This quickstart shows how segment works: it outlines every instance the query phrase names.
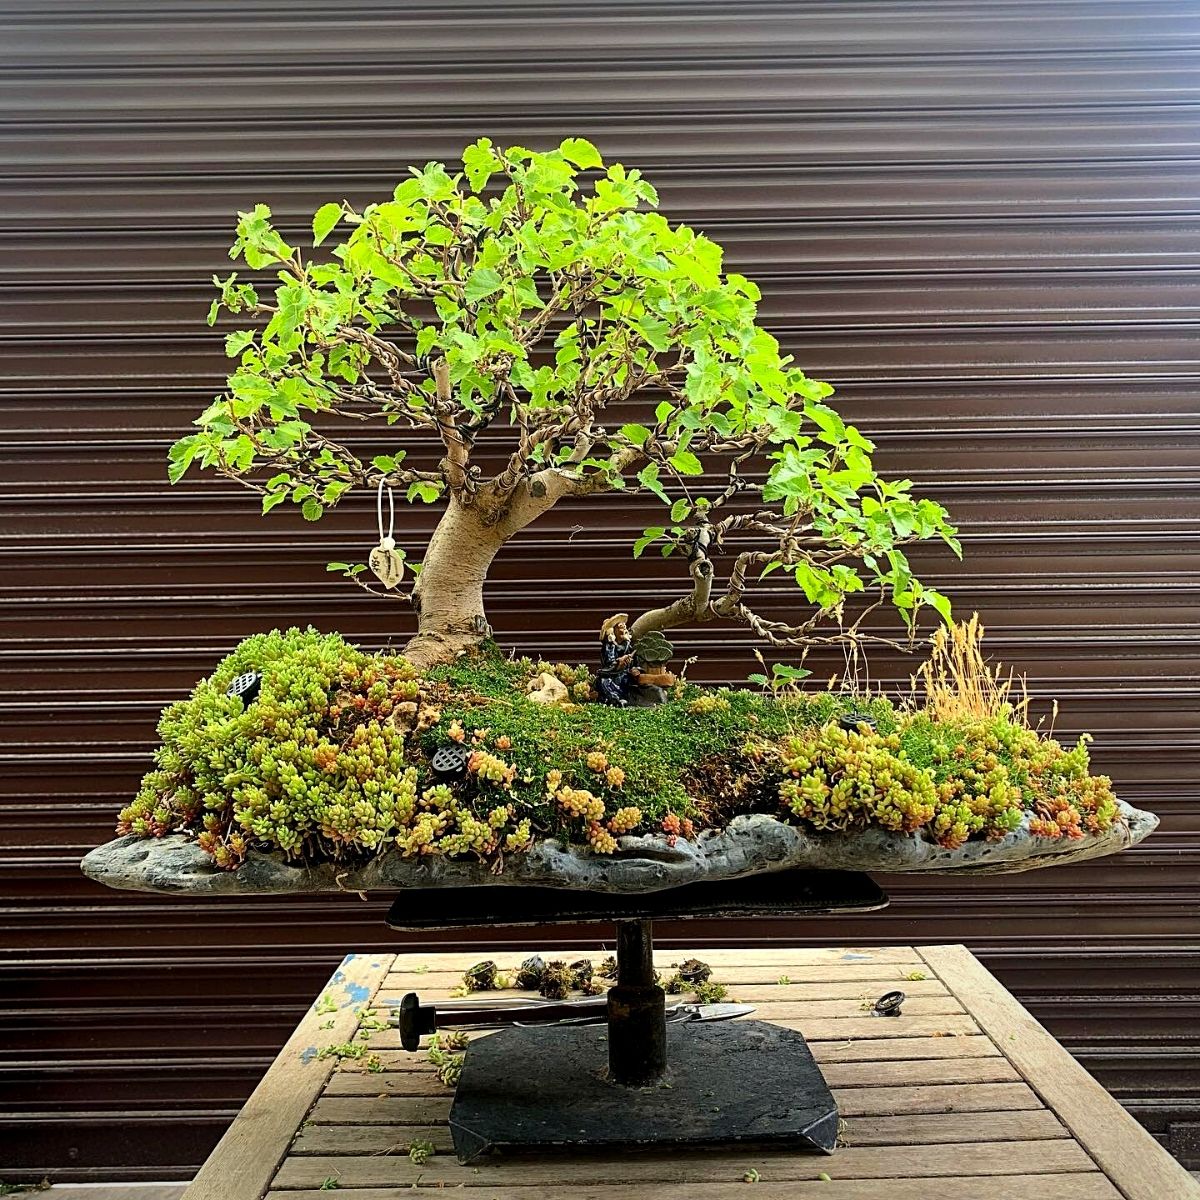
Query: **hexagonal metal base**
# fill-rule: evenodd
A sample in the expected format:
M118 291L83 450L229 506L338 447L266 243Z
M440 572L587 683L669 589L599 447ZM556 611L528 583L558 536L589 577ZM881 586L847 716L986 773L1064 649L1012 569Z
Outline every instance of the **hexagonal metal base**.
M837 1137L838 1113L833 1097L801 1034L763 1021L739 1020L719 1023L680 1023L667 1025L669 1071L661 1083L642 1088L628 1088L607 1080L607 1036L604 1026L506 1029L470 1044L449 1118L456 1154L465 1163L492 1149L527 1150L752 1143L831 1153Z

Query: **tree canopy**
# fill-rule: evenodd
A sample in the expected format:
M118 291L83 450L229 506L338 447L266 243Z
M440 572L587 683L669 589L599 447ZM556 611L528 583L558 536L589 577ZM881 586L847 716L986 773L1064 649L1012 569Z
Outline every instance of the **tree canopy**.
M833 388L808 376L756 320L759 288L725 267L721 247L700 232L661 216L656 191L638 170L606 164L590 141L571 137L549 152L499 147L483 137L463 150L461 171L436 162L412 169L390 198L358 210L345 201L323 204L312 219L312 252L285 242L265 204L240 214L230 255L257 275L218 278L210 325L222 311L253 319L224 339L233 366L225 389L170 451L169 474L177 481L194 461L261 492L263 512L290 501L314 522L355 488L385 485L413 504L439 504L480 542L480 579L503 541L562 498L619 491L657 498L666 508L633 544L635 556L653 547L689 563L689 592L639 620L641 631L716 617L740 620L776 644L805 644L822 621L842 617L847 598L866 591L893 605L910 627L924 604L948 616L949 600L914 577L903 549L909 543L938 537L959 554L956 532L940 504L913 495L910 481L881 479L872 463L873 444L827 404ZM746 596L758 578L785 570L803 593L803 611L792 620L770 620L753 610ZM435 533L411 597L431 629L438 624L444 578ZM374 437L395 428L427 436L425 454L396 447L366 459L350 449L365 422ZM730 560L719 586L714 559Z

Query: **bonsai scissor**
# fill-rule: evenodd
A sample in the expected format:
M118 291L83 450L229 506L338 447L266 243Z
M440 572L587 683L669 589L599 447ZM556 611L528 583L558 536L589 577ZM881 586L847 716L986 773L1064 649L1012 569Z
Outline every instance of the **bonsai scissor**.
M417 1051L422 1036L444 1029L472 1030L519 1026L574 1025L604 1024L607 1019L607 996L600 996L560 1002L543 1000L452 1001L435 1004L422 1004L417 994L409 992L402 998L392 1019L399 1031L401 1044L405 1050ZM755 1012L754 1006L735 1003L703 1003L679 1002L667 1005L665 1015L666 1022L707 1022L728 1020Z

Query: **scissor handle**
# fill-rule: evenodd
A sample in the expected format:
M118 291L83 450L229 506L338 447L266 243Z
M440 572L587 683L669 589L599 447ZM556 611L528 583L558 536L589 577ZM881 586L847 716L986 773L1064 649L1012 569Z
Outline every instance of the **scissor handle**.
M419 1050L421 1036L437 1032L437 1012L434 1006L422 1006L418 995L414 991L403 996L396 1012L395 1022L399 1030L400 1042L403 1049L411 1052Z

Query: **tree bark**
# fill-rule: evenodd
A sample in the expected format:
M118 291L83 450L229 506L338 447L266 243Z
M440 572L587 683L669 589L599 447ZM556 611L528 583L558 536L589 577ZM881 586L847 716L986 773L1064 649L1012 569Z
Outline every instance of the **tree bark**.
M714 614L711 609L710 600L714 572L712 563L706 556L695 560L690 567L693 583L692 592L663 607L647 611L635 620L630 631L635 641L651 631L661 631L683 625L710 620Z
M482 642L492 632L485 617L483 586L490 564L510 534L501 523L486 524L483 514L473 505L468 508L452 497L430 540L420 574L413 589L413 603L418 615L418 632L405 647L404 654L420 670L447 661Z
M467 505L453 495L430 540L420 574L413 589L413 603L418 615L418 631L405 648L403 654L421 670L450 660L478 645L492 633L485 615L483 592L484 581L494 557L509 539L567 495L586 495L598 488L594 480L581 478L557 468L548 468L521 482L514 492L498 502L493 488L484 488L470 497Z

